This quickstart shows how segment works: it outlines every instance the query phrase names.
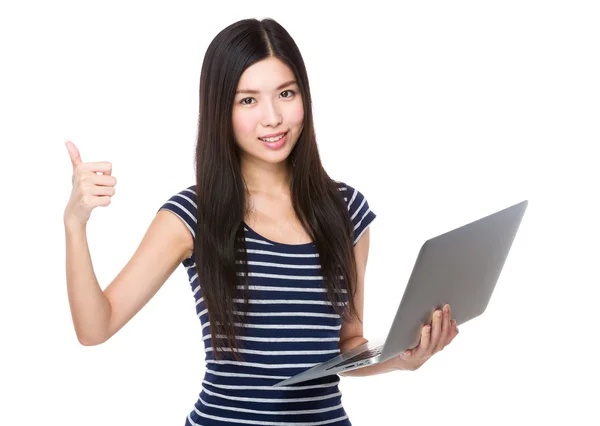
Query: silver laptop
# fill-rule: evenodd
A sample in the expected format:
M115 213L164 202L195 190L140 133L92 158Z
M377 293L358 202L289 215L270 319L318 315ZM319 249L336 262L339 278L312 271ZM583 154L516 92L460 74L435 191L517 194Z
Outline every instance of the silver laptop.
M391 327L386 337L372 340L272 386L279 387L306 381L383 362L419 344L422 326L431 322L434 310L450 303L452 318L460 325L482 314L486 309L528 204L526 200L426 241L422 246Z

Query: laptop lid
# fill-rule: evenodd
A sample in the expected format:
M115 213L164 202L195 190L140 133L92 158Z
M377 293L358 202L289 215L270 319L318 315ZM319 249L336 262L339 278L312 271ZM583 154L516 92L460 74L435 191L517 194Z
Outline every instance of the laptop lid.
M431 323L433 311L436 307L440 308L446 303L450 304L452 317L460 325L482 314L486 309L519 227L528 204L526 200L426 241L421 248L381 353L380 362L386 361L402 352L419 344L422 325Z

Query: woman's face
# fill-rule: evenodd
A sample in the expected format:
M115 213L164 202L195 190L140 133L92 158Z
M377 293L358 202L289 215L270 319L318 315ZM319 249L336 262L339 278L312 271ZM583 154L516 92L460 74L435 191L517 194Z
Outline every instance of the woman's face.
M303 127L304 112L303 103L295 77L290 68L277 58L268 58L254 64L246 69L240 77L234 102L232 116L234 134L237 144L241 151L242 160L275 164L285 162L297 142Z

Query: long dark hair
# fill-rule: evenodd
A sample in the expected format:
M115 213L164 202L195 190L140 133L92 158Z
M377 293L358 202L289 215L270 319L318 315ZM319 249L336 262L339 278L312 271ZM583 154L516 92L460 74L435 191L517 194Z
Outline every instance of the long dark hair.
M246 323L245 315L235 313L243 309L232 299L240 297L236 287L242 283L244 289L243 300L245 305L248 300L248 270L243 221L247 212L247 189L241 171L239 149L235 143L232 122L232 110L238 82L245 69L264 58L275 57L290 67L296 78L304 107L304 119L303 130L287 161L293 161L291 184L293 208L303 227L314 243L318 252L327 295L337 314L346 319L357 316L353 300L356 289L356 269L353 251L353 230L346 205L335 181L331 179L323 168L318 151L313 123L311 100L308 77L300 51L291 36L282 26L272 19L245 19L228 26L217 35L208 47L202 64L199 92L199 114L196 156L197 227L194 250L199 283L207 308L211 330L211 339L214 358L220 359L220 348L226 341L235 359L240 360L235 322ZM342 288L346 290L347 300L343 296Z

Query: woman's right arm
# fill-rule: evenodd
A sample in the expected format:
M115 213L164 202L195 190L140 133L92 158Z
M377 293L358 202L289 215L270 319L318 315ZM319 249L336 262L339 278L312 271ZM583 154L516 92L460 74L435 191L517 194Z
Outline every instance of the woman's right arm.
M74 170L72 195L65 210L64 219L66 243L66 270L68 297L75 331L79 342L84 345L97 345L106 341L118 331L147 304L182 261L190 256L193 250L193 240L191 234L182 221L171 212L161 210L157 213L132 257L115 279L102 291L95 275L87 241L86 225L93 207L109 205L116 183L109 163L82 163L76 146L67 144ZM105 173L100 176L96 172Z
M83 345L98 345L108 340L141 310L157 292L182 261L192 254L192 236L181 220L169 211L161 210L156 215L134 254L122 270L103 292L96 278L88 246L85 227L78 227L65 223L66 243L66 271L68 295L72 318L78 340Z

